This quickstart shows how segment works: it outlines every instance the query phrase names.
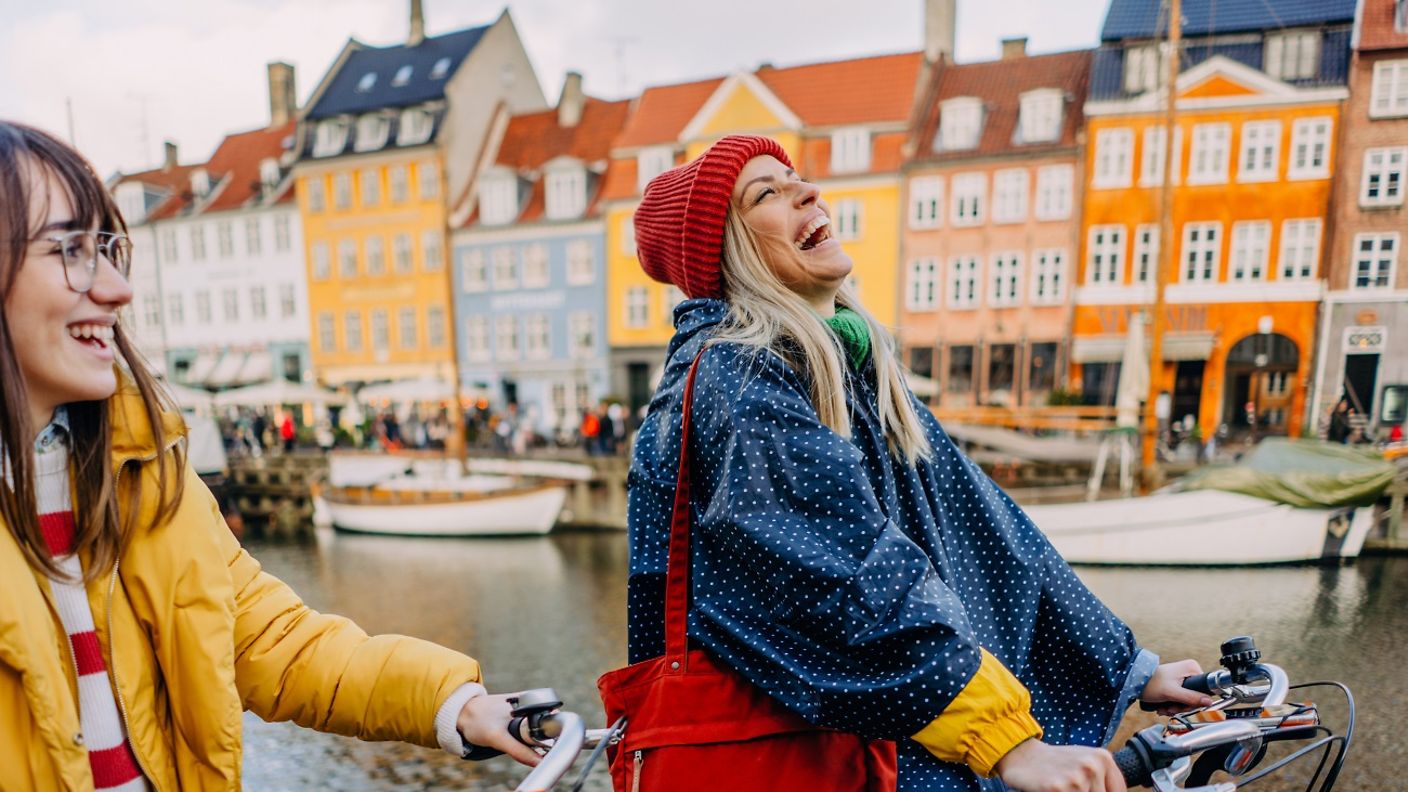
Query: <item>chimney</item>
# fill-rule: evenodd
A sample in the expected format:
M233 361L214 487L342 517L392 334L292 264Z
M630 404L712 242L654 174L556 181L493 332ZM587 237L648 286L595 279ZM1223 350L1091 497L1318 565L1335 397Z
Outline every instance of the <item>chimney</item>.
M1026 49L1028 37L1015 37L1013 38L1006 38L1001 40L1001 59L1006 60L1024 58L1027 54Z
M924 50L926 62L937 62L941 57L952 60L955 46L956 28L956 0L924 0Z
M173 141L168 140L164 142L164 159L162 167L163 171L169 171L179 166L178 151L178 145Z
M557 106L558 122L559 126L567 128L575 127L581 119L585 98L582 88L582 74L570 70L566 75Z
M271 127L283 126L295 117L297 106L295 71L293 65L283 62L270 62L267 66Z
M414 47L422 43L425 38L425 26L422 0L410 0L410 27L407 46Z

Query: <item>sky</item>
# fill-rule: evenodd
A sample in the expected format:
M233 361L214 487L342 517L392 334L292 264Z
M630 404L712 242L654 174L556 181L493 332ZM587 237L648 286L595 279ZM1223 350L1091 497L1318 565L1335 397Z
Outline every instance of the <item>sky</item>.
M300 105L307 98L350 36L370 45L400 44L408 32L408 0L0 0L0 118L33 124L69 138L71 116L73 141L104 176L158 165L165 139L178 143L182 162L205 161L225 134L263 127L269 121L265 64L279 59L295 65ZM581 71L587 94L609 99L636 96L643 87L723 75L767 63L783 66L919 49L922 45L922 0L607 0L423 0L428 35L490 23L508 7L547 97L554 103L567 70ZM1096 45L1107 0L958 0L957 61L968 62L996 59L1001 37L1027 36L1029 52L1052 52Z

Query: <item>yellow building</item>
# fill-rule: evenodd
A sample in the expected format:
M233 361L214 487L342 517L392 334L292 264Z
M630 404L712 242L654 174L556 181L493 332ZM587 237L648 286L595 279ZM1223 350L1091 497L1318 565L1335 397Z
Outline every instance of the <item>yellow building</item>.
M700 154L716 139L731 133L763 134L779 141L802 176L817 183L831 210L832 228L855 263L853 277L864 302L886 326L896 323L899 292L901 157L923 56L917 52L782 68L765 67L719 79L647 89L613 150L606 190L608 288L608 340L612 349L613 388L634 409L648 401L673 329L671 311L681 296L674 288L656 284L643 273L635 254L631 217L644 185L655 175Z
M418 1L412 3L411 35L405 44L377 48L350 39L311 97L297 130L295 179L304 237L311 329L311 358L316 378L332 385L423 376L453 383L455 375L447 229L456 199L468 193L490 122L501 104L517 112L543 108L546 103L508 12L489 25L426 38Z

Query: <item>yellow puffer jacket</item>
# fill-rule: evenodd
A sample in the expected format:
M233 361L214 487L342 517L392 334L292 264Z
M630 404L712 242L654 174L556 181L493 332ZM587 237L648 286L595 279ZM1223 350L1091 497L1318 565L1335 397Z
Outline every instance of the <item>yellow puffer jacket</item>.
M373 740L400 740L436 747L433 723L436 709L457 686L481 678L476 660L418 639L399 636L369 636L350 621L310 610L287 585L265 573L230 534L208 489L187 469L185 494L174 519L159 527L144 527L133 536L114 569L86 586L97 631L139 764L157 791L240 789L241 711L246 708L268 721L291 720L306 727ZM92 789L94 785L81 735L73 660L45 578L28 567L10 531L0 523L0 792ZM143 477L142 526L147 526L156 507L157 457L171 450L157 448L134 385L127 381L110 402L121 504L135 474ZM169 444L176 441L179 417L163 416Z

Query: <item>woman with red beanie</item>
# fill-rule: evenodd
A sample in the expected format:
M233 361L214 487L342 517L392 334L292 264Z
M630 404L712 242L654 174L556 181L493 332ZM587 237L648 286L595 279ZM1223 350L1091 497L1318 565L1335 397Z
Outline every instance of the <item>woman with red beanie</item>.
M687 635L690 643L815 726L899 742L899 790L1123 790L1126 786L1104 746L1133 699L1199 705L1206 698L1181 689L1181 679L1200 670L1192 660L1162 665L1080 581L1021 510L962 454L908 389L889 339L846 282L853 264L831 232L828 207L774 140L729 135L693 161L654 178L634 216L638 254L645 272L684 291L663 377L638 436L630 477L629 655L633 664L664 654L665 570L680 456L683 398L688 371L699 356L690 422L691 556Z

